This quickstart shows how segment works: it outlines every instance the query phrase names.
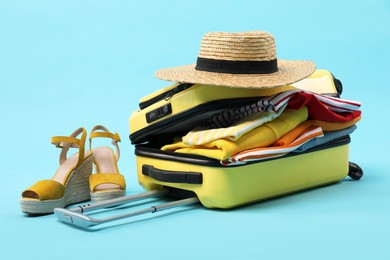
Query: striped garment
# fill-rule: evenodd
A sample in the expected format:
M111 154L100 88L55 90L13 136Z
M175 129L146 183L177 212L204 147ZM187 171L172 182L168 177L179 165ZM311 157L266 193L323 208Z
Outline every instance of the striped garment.
M300 153L321 145L327 143L331 142L342 137L343 137L347 136L351 134L357 129L357 125L353 125L349 127L341 130L335 131L325 131L325 129L323 129L324 133L324 136L320 138L316 138L309 141L299 147L295 150L294 149L293 153Z
M300 89L294 89L278 93L277 94L262 98L254 104L246 105L241 107L220 112L210 116L208 128L220 128L229 126L245 116L260 112L274 112L276 111L286 104L290 103L288 107L292 106L297 109L306 105L300 96L304 95L308 98L312 97L322 106L321 110L326 109L335 113L352 113L360 109L361 104L359 101L355 101L337 98L323 95ZM321 118L311 118L314 119L325 120Z
M311 93L307 91L302 91L293 95L293 96L288 102L288 107L290 108L299 109L304 106L308 107L309 113L309 119L321 120L331 122L342 122L349 121L361 115L360 106L359 102L352 101L339 99Z
M243 118L236 123L229 127L221 128L207 129L201 128L197 128L191 131L186 135L182 138L183 142L187 145L201 145L215 140L222 139L226 139L234 141L240 138L244 134L249 132L255 128L273 120L279 116L283 112L287 105L286 104L275 111L265 112L260 112L252 114Z
M297 110L295 109L285 109L280 116L269 122L250 131L250 133L244 135L240 138L234 141L223 138L200 145L188 145L181 141L176 142L172 144L168 144L161 147L162 150L190 154L196 154L219 160L224 160L242 151L258 147L265 147L270 146L288 133L293 130L299 125L307 120L308 113L306 107Z
M241 119L250 115L261 112L276 112L286 105L286 101L284 104L275 104L278 100L273 101L272 99L275 95L270 96L262 98L257 102L249 105L245 105L240 107L219 112L211 116L209 120L209 124L205 127L209 129L220 128L224 128L236 123Z
M196 128L183 137L183 142L188 145L200 145L223 138L231 140L235 140L259 126L274 119L284 110L286 106L297 109L307 106L309 114L309 119L316 120L321 120L327 122L335 122L342 123L350 121L360 117L361 111L357 109L361 106L360 102L326 96L299 89L294 89L278 93L274 95L262 98L252 105L246 105L235 109L223 111L214 115L210 119L211 125L201 128Z
M243 151L236 154L225 160L220 161L222 165L226 166L230 166L234 165L243 164L254 161L258 161L267 159L280 157L295 150L307 142L316 138L324 136L321 127L317 126L312 126L307 128L302 132L291 142L278 142L284 145L279 146L275 146L256 148ZM286 136L290 134L288 133Z
M258 101L258 106L266 106L271 103L276 108L285 104L288 103L288 107L298 109L304 106L308 106L310 119L320 120L334 122L344 122L360 116L360 108L361 104L359 101L355 101L337 98L314 93L309 91L296 89L297 90L290 90L276 94Z

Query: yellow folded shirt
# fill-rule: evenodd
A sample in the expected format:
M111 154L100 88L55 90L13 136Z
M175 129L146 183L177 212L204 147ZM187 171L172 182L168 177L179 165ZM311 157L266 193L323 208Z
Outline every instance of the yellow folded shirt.
M195 154L205 156L219 160L224 160L241 151L258 147L265 147L271 145L281 137L296 127L303 121L307 120L308 114L307 108L303 107L301 110L285 109L281 115L272 121L260 126L245 134L239 139L235 141L224 139L220 139L200 145L190 146L181 141L181 142L176 143L163 146L161 149L167 151L172 151L180 153Z

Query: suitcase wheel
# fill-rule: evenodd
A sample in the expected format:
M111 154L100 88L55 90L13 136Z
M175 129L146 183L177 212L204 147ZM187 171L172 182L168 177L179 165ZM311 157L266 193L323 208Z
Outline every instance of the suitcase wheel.
M363 175L363 171L356 163L350 162L349 163L349 169L348 176L355 180L360 180Z

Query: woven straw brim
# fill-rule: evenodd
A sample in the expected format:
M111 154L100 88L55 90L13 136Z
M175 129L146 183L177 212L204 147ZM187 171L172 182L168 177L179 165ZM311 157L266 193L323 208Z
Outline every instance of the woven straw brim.
M315 70L315 65L312 61L280 60L278 58L278 72L270 74L236 74L218 73L195 70L195 64L188 65L172 68L161 69L155 74L158 79L176 82L187 83L213 85L225 86L243 88L268 88L286 85L296 82L311 75Z

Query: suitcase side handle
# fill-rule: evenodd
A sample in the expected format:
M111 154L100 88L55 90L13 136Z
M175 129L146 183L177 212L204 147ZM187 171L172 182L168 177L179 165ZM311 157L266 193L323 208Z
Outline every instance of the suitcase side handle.
M142 174L146 176L148 176L156 180L157 180L170 183L177 183L198 184L202 184L203 180L201 172L181 171L176 171L164 170L153 167L155 166L147 165L143 165L142 168Z

